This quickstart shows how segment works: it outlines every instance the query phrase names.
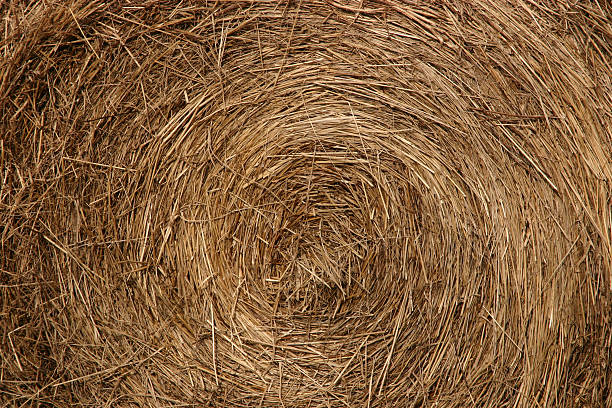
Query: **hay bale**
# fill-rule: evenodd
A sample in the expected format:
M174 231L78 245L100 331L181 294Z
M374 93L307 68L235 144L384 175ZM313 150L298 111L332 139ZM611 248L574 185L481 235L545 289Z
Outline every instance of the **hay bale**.
M0 199L1 401L10 406L378 406L611 406L612 208L612 9L608 3L561 1L306 1L140 2L12 2L0 6L4 28L0 44L1 180Z

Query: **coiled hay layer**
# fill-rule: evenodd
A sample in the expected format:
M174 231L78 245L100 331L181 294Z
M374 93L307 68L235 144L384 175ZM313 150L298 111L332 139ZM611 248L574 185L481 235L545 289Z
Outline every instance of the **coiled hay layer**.
M612 321L612 10L606 2L491 0L404 1L190 2L25 2L14 0L0 5L4 33L0 43L1 181L0 200L1 400L11 406L254 406L337 407L347 406L612 407Z

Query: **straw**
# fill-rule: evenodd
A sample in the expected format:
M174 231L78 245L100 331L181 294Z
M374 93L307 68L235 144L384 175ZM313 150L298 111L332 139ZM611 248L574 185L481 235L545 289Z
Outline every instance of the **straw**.
M453 407L612 407L612 9L607 2L492 0L446 1L332 1L106 2L98 1L26 2L11 0L0 5L0 374L0 403L9 406Z

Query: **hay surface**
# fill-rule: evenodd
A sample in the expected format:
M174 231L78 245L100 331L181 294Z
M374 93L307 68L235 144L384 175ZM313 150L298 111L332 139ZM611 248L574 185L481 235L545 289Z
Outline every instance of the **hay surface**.
M1 3L2 29L0 52L0 404L11 406L142 406L429 407L612 407L612 9L606 1L523 1L519 0L222 2L26 2L14 0Z

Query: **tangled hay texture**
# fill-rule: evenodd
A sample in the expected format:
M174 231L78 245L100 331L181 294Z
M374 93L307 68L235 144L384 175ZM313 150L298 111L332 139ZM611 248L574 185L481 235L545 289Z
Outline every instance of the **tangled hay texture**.
M379 0L59 2L13 0L0 4L0 138L0 403L10 406L108 406L463 407L612 407L612 6L604 1L456 0L435 1Z

